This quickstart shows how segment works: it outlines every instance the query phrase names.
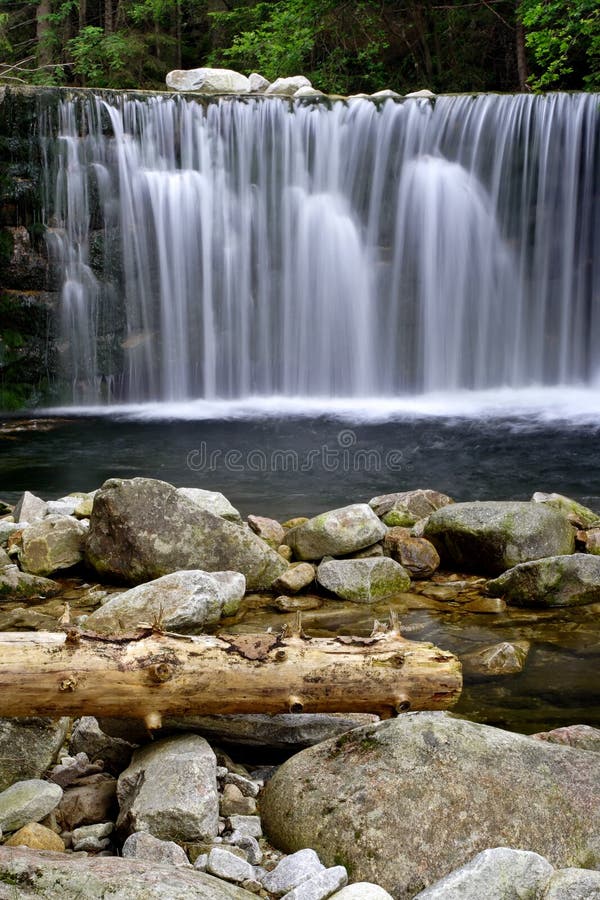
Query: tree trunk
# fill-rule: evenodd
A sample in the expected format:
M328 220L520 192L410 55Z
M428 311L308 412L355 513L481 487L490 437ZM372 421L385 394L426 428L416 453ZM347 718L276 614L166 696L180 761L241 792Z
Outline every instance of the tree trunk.
M51 32L51 26L48 17L51 12L51 4L50 0L40 0L36 8L36 36L37 46L36 51L37 65L42 66L51 64L52 60L52 55L49 43L49 39Z
M0 633L0 716L92 716L144 718L150 727L159 727L162 714L177 715L307 712L369 712L388 717L404 710L445 709L457 702L463 682L458 658L427 643L408 642L393 631L370 638L309 639L304 637L280 637L270 634L186 637L154 634L135 639L104 638L73 629L66 633Z
M105 34L111 34L113 31L113 0L104 0L104 30Z
M525 32L523 24L520 20L517 6L516 33L516 48L517 66L519 82L519 90L522 92L528 92L530 89L527 83L529 75L527 64L525 40Z

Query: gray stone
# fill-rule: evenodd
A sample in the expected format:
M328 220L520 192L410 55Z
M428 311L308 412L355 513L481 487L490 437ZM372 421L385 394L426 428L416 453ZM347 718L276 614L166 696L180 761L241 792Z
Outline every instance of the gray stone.
M289 530L285 538L285 543L292 548L296 557L302 560L320 559L328 555L336 556L348 554L377 542L385 536L387 529L367 504L355 504L346 507L326 512L305 522Z
M239 609L241 602L244 597L246 588L246 579L241 573L237 572L228 571L226 572L210 572L211 576L219 583L224 596L224 602L221 614L223 617L234 615Z
M251 530L261 538L275 550L284 543L285 531L279 522L270 518L260 516L250 515L247 521Z
M326 866L343 862L356 880L375 881L399 900L404 900L471 860L480 851L500 845L520 844L547 858L554 867L570 865L600 866L600 769L590 764L590 753L547 743L436 712L409 713L373 726L368 726L303 751L288 759L266 784L261 796L261 819L268 839L286 853L311 845ZM401 848L401 852L389 852L392 847Z
M418 900L479 900L483 897L489 900L538 900L554 871L552 865L543 857L536 853L503 847L484 850L468 863L417 895Z
M31 600L54 596L60 592L61 588L59 584L53 580L21 571L17 565L9 564L0 569L0 600Z
M430 514L424 536L436 546L443 563L483 574L498 574L515 565L540 558L573 553L574 546L574 530L563 514L545 505L528 502L496 501L451 504Z
M552 876L543 895L543 900L600 900L600 872L581 868L566 868L555 872Z
M551 608L581 605L600 601L600 557L581 553L575 553L570 555L550 557L518 564L487 584L487 591L493 596L500 596L510 605Z
M376 514L384 519L387 525L391 527L398 526L411 526L420 520L427 517L436 510L453 503L452 497L430 489L416 489L410 491L398 492L375 497L370 500L369 504Z
M488 677L517 674L523 670L531 644L527 641L505 641L482 647L460 656L464 675L472 678L481 677Z
M53 515L29 525L23 530L22 545L19 555L20 563L23 570L36 575L49 575L56 571L69 568L83 561L84 540L88 531L81 521L71 516Z
M47 505L45 501L28 491L25 491L17 502L13 512L13 518L16 523L32 523L43 519L47 513Z
M103 771L103 765L91 764L86 752L81 752L73 757L63 757L58 765L54 766L48 777L50 780L64 788L68 786L83 777Z
M231 815L228 820L231 830L240 832L243 834L248 835L257 839L261 838L263 834L261 820L259 816Z
M51 515L74 516L76 510L80 503L82 498L78 496L71 496L65 497L56 500L47 501L47 514Z
M251 73L249 76L249 88L252 93L263 93L269 86L271 82L269 81L263 76L258 73Z
M0 546L0 570L7 566L11 565L11 559L7 552Z
M118 779L117 796L121 807L117 826L128 832L146 831L161 839L192 842L212 838L218 833L218 799L216 777L216 757L207 742L197 734L164 739L135 752L130 765Z
M288 893L284 895L284 900L325 900L341 888L347 884L348 878L346 869L342 866L336 866L327 869L315 875L308 880L303 882Z
M356 882L343 888L339 891L332 895L332 900L393 900L392 896L382 888L375 884L368 882Z
M586 750L594 752L600 752L600 729L590 726L582 724L576 724L530 735L531 738L573 747L580 750Z
M71 836L73 844L92 838L102 839L111 835L114 831L114 822L101 823L78 827L72 831Z
M266 589L288 566L287 562L250 531L202 509L167 483L151 479L136 478L129 480L111 479L104 484L95 497L86 549L87 561L101 574L120 578L131 583L142 582L185 569L203 570L211 572L233 571L245 574L248 590Z
M191 866L187 856L183 849L173 841L167 841L161 840L148 833L140 832L135 832L126 839L122 848L122 858L149 859L158 864L166 863L176 866Z
M408 98L413 98L420 99L418 98L433 99L437 96L435 93L428 89L423 89L415 91L406 94L405 97Z
M63 830L70 831L80 826L102 823L113 820L117 814L116 791L116 779L104 772L82 778L78 783L65 789L63 797L56 811L56 817Z
M100 633L111 634L135 631L144 623L161 622L161 627L168 631L183 633L200 633L208 626L218 622L225 604L228 590L227 586L211 573L197 570L187 570L166 575L116 595L87 617L86 628ZM232 573L238 579L244 580L243 576L238 573Z
M222 493L203 489L191 488L177 488L177 493L193 502L199 508L232 522L238 524L242 524L242 518L239 512Z
M11 534L22 530L24 526L21 524L5 520L0 520L0 543L4 543L7 541Z
M422 579L429 578L438 568L440 564L440 557L432 543L424 538L413 537L405 527L391 527L384 539L383 552L405 568L411 578Z
M304 76L292 76L285 78L278 78L265 89L264 93L268 95L276 95L292 97L301 87L312 87L310 80Z
M312 584L315 579L315 567L309 563L299 563L292 566L275 580L272 587L276 591L281 591L285 593L295 593Z
M203 853L198 855L194 863L194 869L205 872L208 862L208 853Z
M317 580L320 585L343 599L361 603L376 603L393 597L408 590L410 586L410 577L404 568L389 557L380 557L357 560L328 560L321 563L317 571Z
M76 721L72 731L69 747L70 752L75 755L84 751L92 761L103 760L105 770L117 775L127 767L131 759L132 754L138 745L120 738L111 736L102 731L96 719L90 716L81 718Z
M14 831L31 822L38 822L51 812L59 803L63 795L63 791L58 785L37 779L32 779L24 781L17 782L0 793L0 827L4 833Z
M371 94L371 98L376 99L383 99L390 98L397 99L402 98L400 94L390 89L383 89Z
M321 91L311 86L302 86L293 94L294 98L311 97L322 97L326 95Z
M263 854L256 838L238 831L233 831L225 841L227 843L233 845L243 850L246 856L247 861L254 866L259 866L263 859Z
M240 884L245 881L254 879L254 869L252 865L245 860L240 858L225 848L215 847L209 852L207 863L207 872L225 880Z
M224 779L225 784L231 784L237 787L243 796L254 798L258 796L259 790L259 786L257 783L234 772L227 772Z
M195 91L208 94L221 93L248 93L250 89L248 78L232 70L208 68L199 68L188 70L173 70L166 75L166 84L170 89L180 91Z
M262 887L277 898L281 897L298 886L303 882L324 871L325 867L320 861L316 852L311 849L303 849L283 858L272 871L262 878Z
M532 497L532 502L547 504L549 506L556 509L565 515L568 520L575 526L579 528L590 528L596 525L600 525L600 516L592 510L565 496L557 493L551 493L535 492Z
M170 865L156 865L146 860L122 859L113 856L97 857L40 853L35 851L0 847L0 883L18 884L18 900L80 900L104 900L109 897L115 900L206 900L253 900L254 895L233 884L229 884L202 872ZM11 900L14 896L11 885L7 897Z
M77 842L73 842L73 851L82 851L94 853L99 853L108 849L111 845L111 841L109 837L101 838L90 836Z

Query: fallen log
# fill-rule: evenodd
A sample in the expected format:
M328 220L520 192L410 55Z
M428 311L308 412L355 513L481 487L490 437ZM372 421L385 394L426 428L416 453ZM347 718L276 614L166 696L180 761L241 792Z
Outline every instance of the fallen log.
M69 628L66 633L0 633L0 716L74 716L131 717L144 718L149 728L160 728L161 715L181 716L242 713L322 712L371 712L386 717L408 710L437 710L451 707L459 697L462 683L460 662L452 654L427 643L408 642L394 630L364 638L307 638L303 635L254 634L183 636L145 631L141 635L109 638Z

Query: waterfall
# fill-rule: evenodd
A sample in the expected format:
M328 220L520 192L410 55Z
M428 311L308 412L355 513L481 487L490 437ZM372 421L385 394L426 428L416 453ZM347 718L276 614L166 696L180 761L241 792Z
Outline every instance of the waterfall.
M46 140L56 147L46 175L49 240L61 282L61 349L65 372L75 402L218 399L279 395L316 398L391 397L428 391L598 383L600 368L600 171L599 96L581 94L440 97L436 100L308 102L265 98L194 99L189 96L81 94L61 102L56 123L46 122Z

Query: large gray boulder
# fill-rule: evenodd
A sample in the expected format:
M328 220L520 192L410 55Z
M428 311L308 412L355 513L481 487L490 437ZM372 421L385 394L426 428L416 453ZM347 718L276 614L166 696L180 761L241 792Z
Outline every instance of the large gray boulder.
M66 718L56 719L37 717L27 718L0 718L0 791L4 790L17 781L39 779L55 761L58 753L66 738L70 720Z
M82 522L71 516L53 515L25 527L22 537L22 545L19 556L21 566L23 570L32 574L44 576L73 566L83 561L84 541L88 530Z
M378 883L399 900L405 900L469 861L479 851L502 845L526 847L546 857L553 866L600 866L600 768L590 764L591 754L462 720L443 712L408 713L304 750L284 763L265 787L261 801L261 817L268 838L287 853L310 845L324 864L344 863L355 879Z
M510 569L495 579L487 583L487 590L493 596L501 597L510 605L550 608L583 605L600 601L600 556L576 553L568 555L546 558L520 564Z
M206 740L196 734L165 739L136 751L129 766L118 778L117 793L120 809L117 827L126 832L145 831L165 841L192 842L207 840L217 835L219 808L216 775L216 757Z
M507 501L483 501L448 505L432 513L424 530L424 536L436 546L443 563L483 574L498 574L520 563L544 557L568 554L574 551L575 531L562 513L546 505L529 502Z
M427 889L417 895L418 900L480 900L484 897L488 900L535 900L540 897L554 872L554 868L544 857L532 852L504 847L498 847L482 851L472 860Z
M209 68L198 68L187 70L173 70L166 75L166 84L170 89L178 91L192 91L210 94L219 93L248 93L250 89L250 83L247 77L233 70Z
M52 854L18 848L0 848L0 887L7 883L9 893L0 896L22 900L104 900L109 897L115 900L215 900L252 900L255 895L235 885L227 883L204 873L168 864L157 864L144 860L110 857ZM18 894L12 890L18 884Z
M327 556L342 556L370 546L383 538L387 532L386 528L367 504L355 504L325 512L291 529L285 537L285 544L291 547L296 557L301 560L317 560Z
M134 584L150 580L184 569L200 569L211 572L232 571L243 573L249 590L266 589L287 567L288 563L248 529L227 521L203 509L165 482L143 478L129 480L111 479L105 483L95 496L86 548L86 559L100 575L112 576Z
M217 575L231 574L237 583L237 607L245 592L245 578L239 573L209 573L197 570L188 570L169 574L116 595L87 617L86 628L100 633L111 634L134 631L142 624L160 620L165 630L181 633L200 633L208 626L218 622L228 599L226 585L218 579Z
M367 559L325 560L317 568L317 580L321 586L343 599L359 603L376 603L393 597L408 590L411 578L402 566L389 557L376 557Z

